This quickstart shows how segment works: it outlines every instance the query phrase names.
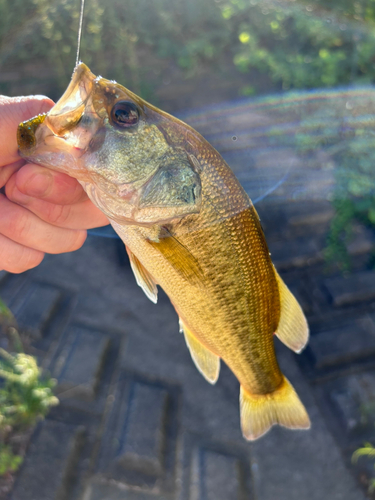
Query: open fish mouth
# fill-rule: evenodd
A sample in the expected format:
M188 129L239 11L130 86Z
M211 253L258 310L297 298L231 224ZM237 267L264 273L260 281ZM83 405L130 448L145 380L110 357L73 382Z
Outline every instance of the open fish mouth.
M63 165L69 157L70 168L75 163L73 158L79 158L87 148L92 137L100 126L97 114L92 101L94 82L97 78L84 63L80 63L75 69L71 81L63 95L55 105L47 114L39 115L20 124L17 133L18 146L21 156L41 164L45 164L58 170L67 171Z

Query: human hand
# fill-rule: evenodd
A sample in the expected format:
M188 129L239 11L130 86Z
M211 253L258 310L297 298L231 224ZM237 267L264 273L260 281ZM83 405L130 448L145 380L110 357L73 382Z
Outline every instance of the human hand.
M82 188L76 180L68 176L34 164L28 163L19 156L16 137L18 123L49 110L54 105L51 100L42 96L35 96L11 98L0 96L0 269L15 273L19 273L37 266L43 259L45 253L57 254L76 250L82 246L86 238L86 229L107 225L109 221L90 201Z

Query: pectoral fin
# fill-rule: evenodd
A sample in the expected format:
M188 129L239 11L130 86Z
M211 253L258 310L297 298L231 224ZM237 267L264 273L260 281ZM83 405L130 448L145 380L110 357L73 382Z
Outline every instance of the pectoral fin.
M276 332L275 333L282 342L289 348L298 353L304 348L308 341L309 335L309 328L304 314L298 302L275 270L280 296L280 302L281 308L279 324Z
M196 258L173 236L167 232L160 236L159 242L149 241L149 242L154 248L161 252L166 259L172 266L183 278L183 279L196 286L203 287L204 276L201 268Z
M141 287L146 295L153 303L157 304L157 287L153 279L149 273L134 254L126 247L127 252L130 260L131 267L133 271L137 284Z
M180 329L184 334L185 340L190 352L192 358L198 370L209 383L214 384L217 382L220 370L220 358L207 349L187 328L180 318Z

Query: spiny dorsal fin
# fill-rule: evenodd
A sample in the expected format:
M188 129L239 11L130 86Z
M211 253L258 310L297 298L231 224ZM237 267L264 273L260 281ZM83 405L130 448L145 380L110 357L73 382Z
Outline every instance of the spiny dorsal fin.
M242 432L245 438L249 440L256 440L267 432L272 426L277 424L292 429L309 429L311 424L307 413L297 394L288 380L283 376L283 381L280 387L272 393L266 394L250 394L241 385L240 392L240 402L241 424Z
M153 303L157 304L157 287L152 277L149 273L134 254L126 247L127 252L130 260L131 267L133 271L137 284L141 287L146 295Z
M190 352L192 358L198 370L209 383L215 384L218 379L220 370L220 357L219 357L207 349L187 328L180 318L180 331L184 333L185 340Z
M159 250L176 271L188 282L198 287L203 287L204 275L198 261L185 246L181 243L173 236L168 232L166 232L161 234L158 242L149 240L149 242L155 249Z
M307 343L309 338L309 328L304 314L298 302L275 270L280 296L280 307L281 305L279 325L275 333L284 344L295 352L300 353Z

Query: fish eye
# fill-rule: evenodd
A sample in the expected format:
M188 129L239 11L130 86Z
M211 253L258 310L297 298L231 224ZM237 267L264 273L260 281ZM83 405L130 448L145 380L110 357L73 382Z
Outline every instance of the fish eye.
M118 101L113 107L111 111L111 120L114 125L120 128L128 128L133 126L137 124L139 119L139 113L137 108L135 104L131 102L125 101Z

